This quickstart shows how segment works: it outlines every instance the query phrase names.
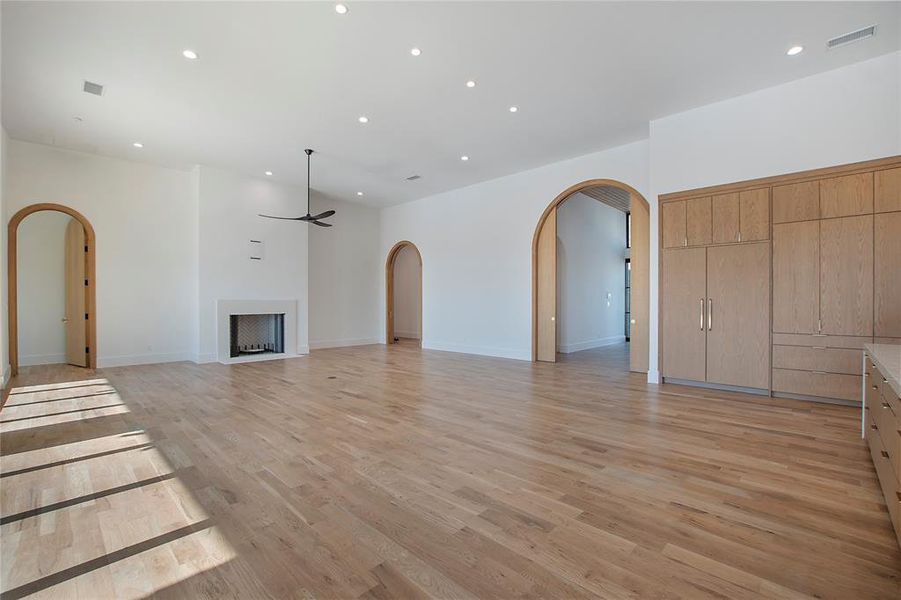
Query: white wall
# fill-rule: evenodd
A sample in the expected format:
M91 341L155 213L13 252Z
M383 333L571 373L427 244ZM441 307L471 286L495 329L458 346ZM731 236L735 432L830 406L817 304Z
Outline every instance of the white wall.
M19 362L21 366L64 363L66 358L66 332L62 318L66 315L65 260L66 248L65 239L67 225L73 219L64 213L49 211L43 211L27 216L18 227L17 244Z
M901 66L901 51L650 122L650 177L652 198L670 192L901 154ZM657 380L658 325L655 308L658 304L658 207L655 199L651 204L651 283L650 380Z
M311 349L376 343L380 342L379 328L380 282L384 277L385 259L379 255L379 210L352 203L321 198L314 194L311 202L314 215L333 208L338 213L327 221L334 225L330 228L304 225L309 229L309 333Z
M398 253L394 265L394 337L413 339L421 339L420 324L420 315L421 311L420 298L420 270L419 257L415 250L409 246L404 246Z
M4 188L7 219L24 206L42 202L65 204L81 212L92 224L96 233L98 364L102 366L184 360L192 357L196 326L196 197L192 173L140 163L103 157L9 139L7 146L7 169Z
M304 214L306 206L304 189L206 167L199 167L199 247L198 256L199 336L198 362L210 362L217 359L216 304L218 300L298 300L297 347L289 352L308 353L308 223L260 218L259 213L283 216L298 216ZM250 260L250 239L264 241L266 254L262 260Z
M624 341L625 284L624 278L625 236L625 213L582 194L575 194L557 208L557 343L559 352L566 353L589 349Z
M647 190L648 142L644 141L550 165L384 209L381 221L381 257L397 242L405 239L417 244L423 259L423 347L523 359L531 359L531 253L532 239L540 215L559 193L575 183L594 178L610 178L629 184L644 194ZM384 332L384 286L382 282L382 307L380 311L380 331Z

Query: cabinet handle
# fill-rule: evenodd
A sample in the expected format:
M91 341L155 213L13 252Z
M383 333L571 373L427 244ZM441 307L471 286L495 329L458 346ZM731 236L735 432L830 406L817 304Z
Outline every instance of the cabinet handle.
M712 299L708 298L708 309L707 326L707 330L710 331L712 330L712 320L713 308Z
M891 406L887 403L883 402L884 403L881 403L883 409L889 409L890 407Z
M881 453L882 457L888 459L891 457L889 455L886 451L882 450Z
M704 310L705 306L704 305L705 301L703 297L700 300L701 309L700 307L700 331L704 331L705 328L704 323Z
M878 388L878 386L876 385L872 385L872 389L875 390L879 389Z

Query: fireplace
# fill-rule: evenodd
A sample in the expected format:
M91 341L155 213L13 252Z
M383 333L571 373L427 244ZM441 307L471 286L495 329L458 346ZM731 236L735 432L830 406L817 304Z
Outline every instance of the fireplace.
M285 352L285 313L271 313L269 314L230 314L229 319L230 349L230 357L253 356L269 354L281 354Z
M248 300L222 299L216 301L216 342L214 360L227 364L272 360L295 357L309 352L305 339L301 345L298 339L298 303L297 299Z

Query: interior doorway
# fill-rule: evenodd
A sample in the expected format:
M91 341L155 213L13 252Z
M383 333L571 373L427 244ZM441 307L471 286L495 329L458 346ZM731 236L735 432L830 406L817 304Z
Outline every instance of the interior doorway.
M389 252L386 263L386 344L392 344L404 341L412 341L421 347L422 339L422 259L419 250L411 241L401 241L394 245Z
M533 239L533 360L556 363L559 352L575 352L616 365L626 365L623 370L647 373L649 332L649 204L636 190L616 180L588 180L570 187L552 201L540 218Z
M96 296L95 273L95 233L89 221L74 209L58 204L35 204L22 209L13 216L8 225L8 288L9 357L12 375L17 375L20 364L66 363L96 369ZM31 319L26 322L19 320L27 315ZM33 311L42 311L33 318ZM23 308L20 316L20 300Z

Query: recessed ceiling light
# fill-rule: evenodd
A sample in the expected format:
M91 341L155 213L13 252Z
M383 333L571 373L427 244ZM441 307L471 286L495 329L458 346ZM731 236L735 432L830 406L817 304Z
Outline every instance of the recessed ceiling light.
M419 47L415 47L411 49L410 52L412 56L420 56L421 54L421 49L417 48Z
M461 161L467 161L469 160L469 156L465 155L464 155L460 157Z
M144 147L143 143L139 142L134 142L133 145L136 148L142 148Z
M476 86L476 82L472 80L470 80L466 82L466 87L470 88L474 88Z
M369 119L368 117L364 116L360 116L358 119L359 122L364 124L367 123L368 123Z
M189 49L185 49L182 53L184 57L191 60L195 60L199 58L198 54L193 50Z
M794 56L801 53L804 50L803 46L797 45L792 47L785 53L789 56Z
M335 12L342 15L347 13L348 9L346 5L340 3L335 5Z
M265 171L265 175L268 176L272 176L274 172L266 170L268 171Z
M357 196L362 196L364 195L363 192L359 191L357 192L356 193Z
M518 107L516 106L512 106L510 107L509 108L509 112L514 113L518 112Z

